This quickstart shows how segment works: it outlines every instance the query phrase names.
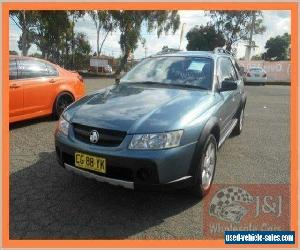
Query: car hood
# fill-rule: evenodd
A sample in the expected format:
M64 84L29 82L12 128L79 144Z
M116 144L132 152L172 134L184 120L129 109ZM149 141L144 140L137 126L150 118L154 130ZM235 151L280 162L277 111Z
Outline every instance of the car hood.
M146 133L168 131L177 129L181 129L198 116L214 104L215 99L210 91L205 91L197 89L187 89L155 86L130 84L120 84L105 89L100 92L87 96L70 107L67 111L72 123L77 123L95 127L125 131L128 133Z

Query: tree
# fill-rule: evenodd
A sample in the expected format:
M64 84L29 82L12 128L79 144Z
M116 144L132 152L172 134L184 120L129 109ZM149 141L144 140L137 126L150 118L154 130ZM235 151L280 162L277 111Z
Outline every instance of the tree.
M94 23L97 31L97 55L98 57L101 53L102 47L110 31L111 33L114 28L115 28L116 23L112 17L111 13L108 11L97 10L93 10L88 12ZM101 43L101 47L100 44L100 31L103 30L106 32L106 33Z
M75 53L83 55L89 55L91 51L91 46L88 39L87 38L86 34L82 33L77 33L75 39Z
M66 48L66 37L70 36L71 28L70 19L69 21L68 15L66 11L39 11L39 14L37 27L35 30L35 37L34 42L39 49L42 53L43 58L47 59L59 64L62 64L63 60L63 54L65 54Z
M74 68L75 60L75 34L74 30L75 24L78 20L80 18L85 15L85 11L83 10L78 10L74 11L74 10L72 11L68 11L67 13L71 21L71 41L72 59L72 65ZM69 52L68 45L68 36L66 36L66 56L68 57Z
M266 59L269 60L287 60L289 56L288 55L289 51L288 53L290 42L290 34L286 33L285 33L281 36L272 37L266 42L265 49L267 49L267 50L265 54Z
M211 51L216 47L223 47L225 44L225 40L223 34L215 30L213 26L207 25L205 26L196 26L189 31L188 32L186 36L188 43L186 49L188 50L207 51Z
M23 10L19 11L10 11L9 14L11 19L17 26L17 27L21 29L21 35L18 41L18 48L22 51L22 55L25 56L28 54L28 51L32 44L34 39L33 36L33 30L36 24L36 17L37 12L35 11L28 11Z
M74 44L75 44L74 48L75 56L75 63L74 65L76 69L84 69L88 68L91 50L92 49L88 39L87 38L86 34L82 33L77 33L75 37Z
M258 34L262 34L266 29L263 24L262 11L237 11L234 10L230 11L209 11L208 14L210 16L211 20L208 25L214 26L217 32L224 34L226 49L231 52L232 45L237 42L243 40L249 39L252 26L252 19L254 16L254 26L253 35Z
M119 42L121 47L122 55L118 69L116 70L116 74L119 74L124 69L130 54L134 52L138 45L138 41L142 38L141 33L142 24L146 25L148 32L156 30L158 38L163 32L167 32L171 29L174 33L178 30L180 22L180 17L176 11L141 11L121 10L119 11L111 11L112 17L116 21L118 26L121 33Z

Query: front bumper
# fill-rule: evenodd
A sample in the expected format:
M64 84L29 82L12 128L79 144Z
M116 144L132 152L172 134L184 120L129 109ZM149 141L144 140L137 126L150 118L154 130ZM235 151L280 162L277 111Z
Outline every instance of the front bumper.
M245 82L250 83L266 83L267 81L267 77L246 77L245 80Z
M56 131L55 136L55 145L58 162L67 169L77 174L103 182L132 189L150 189L173 188L179 188L188 186L192 184L194 180L192 176L190 167L196 144L194 143L170 149L160 150L129 150L128 145L132 136L127 135L119 147L105 147L86 143L76 140L71 131L68 137ZM75 167L75 161L74 156L75 152L80 152L101 157L106 159L107 169L107 173L103 174L81 169Z

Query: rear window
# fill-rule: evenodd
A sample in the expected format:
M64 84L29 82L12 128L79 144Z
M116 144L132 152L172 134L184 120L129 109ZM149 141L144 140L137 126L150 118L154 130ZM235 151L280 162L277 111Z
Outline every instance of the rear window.
M32 59L21 59L23 60L19 60L19 70L18 74L19 78L23 79L28 78L48 77L51 76L58 76L58 72L56 68L52 65L43 61Z
M45 63L41 61L37 60L29 59L24 59L19 61L20 69L20 78L24 79L25 78L32 78L43 77L48 75L48 70Z
M58 76L58 73L56 69L53 65L47 63L46 65L48 70L48 76Z

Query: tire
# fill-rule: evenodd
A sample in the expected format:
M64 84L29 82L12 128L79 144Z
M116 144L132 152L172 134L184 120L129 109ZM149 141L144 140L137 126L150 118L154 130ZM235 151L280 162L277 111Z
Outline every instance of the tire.
M55 119L59 119L60 116L66 107L70 105L73 101L74 103L74 97L70 94L66 92L62 92L64 93L59 94L56 99L53 108L53 118Z
M240 109L238 113L237 112L237 117L238 121L234 129L233 130L232 134L235 135L240 135L242 132L243 127L244 123L244 112L245 106L243 105Z
M214 178L215 170L217 159L217 143L216 138L211 133L206 140L204 144L204 146L200 152L195 152L201 154L201 156L197 165L196 174L196 179L195 183L190 189L193 195L194 195L199 198L201 198L205 196L209 191ZM208 152L213 149L213 155L212 155ZM209 158L207 157L210 156Z

